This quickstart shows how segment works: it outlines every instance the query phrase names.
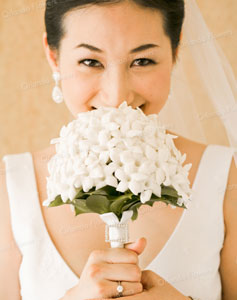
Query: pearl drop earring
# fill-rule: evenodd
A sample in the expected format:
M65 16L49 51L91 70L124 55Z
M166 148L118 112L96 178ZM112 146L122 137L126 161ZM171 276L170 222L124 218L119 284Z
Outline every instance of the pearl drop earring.
M53 99L55 103L62 103L63 101L63 95L61 90L59 86L59 82L61 78L60 77L60 73L58 72L53 72L53 75L52 76L55 82L55 87L53 89L52 95L52 99Z

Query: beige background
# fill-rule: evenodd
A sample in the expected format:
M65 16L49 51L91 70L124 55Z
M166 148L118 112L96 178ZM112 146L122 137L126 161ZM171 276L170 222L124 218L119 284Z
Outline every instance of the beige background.
M43 17L45 1L13 0L15 1L5 0L0 2L0 86L0 157L6 154L39 150L49 146L50 139L57 136L62 125L67 123L72 120L72 117L64 104L57 105L51 99L51 93L53 85L53 81L51 78L51 72L45 57L42 44L42 33L44 29ZM237 19L236 15L237 7L237 0L196 0L204 16L207 23L214 35L219 37L218 41L227 57L234 71L235 77L237 77L237 59L236 55L237 41ZM225 144L226 139L218 135L215 142ZM216 138L212 137L212 143Z

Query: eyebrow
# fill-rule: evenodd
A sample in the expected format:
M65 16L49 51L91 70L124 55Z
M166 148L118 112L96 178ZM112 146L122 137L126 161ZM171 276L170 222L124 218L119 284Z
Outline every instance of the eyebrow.
M143 45L142 45L136 48L131 50L130 52L131 54L143 51L151 48L160 47L159 45L153 44L145 44ZM97 48L94 46L87 44L83 43L78 45L74 48L76 49L77 48L86 48L92 51L94 51L99 53L103 53L104 51L100 50L102 49Z

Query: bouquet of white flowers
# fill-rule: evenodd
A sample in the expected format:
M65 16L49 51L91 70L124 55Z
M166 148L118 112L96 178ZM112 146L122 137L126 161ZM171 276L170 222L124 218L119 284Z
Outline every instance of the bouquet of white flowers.
M56 153L48 163L48 170L50 175L47 179L47 191L48 199L44 201L42 205L51 207L69 203L74 211L76 216L83 213L98 213L106 225L106 241L110 241L112 247L123 247L124 243L128 241L128 231L127 224L130 219L136 220L138 213L138 208L142 205L148 205L153 206L154 202L161 201L174 208L178 206L186 208L191 195L190 183L188 179L188 172L192 164L182 165L186 158L186 154L182 155L175 146L173 140L177 136L166 133L164 127L159 124L158 115L145 115L141 109L134 109L123 102L119 108L103 107L90 111L77 114L77 119L62 127L59 138L52 139L50 144L56 144Z

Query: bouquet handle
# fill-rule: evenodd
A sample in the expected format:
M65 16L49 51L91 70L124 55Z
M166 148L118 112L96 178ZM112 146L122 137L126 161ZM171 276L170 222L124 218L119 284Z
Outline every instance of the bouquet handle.
M124 246L129 240L129 228L128 223L131 219L133 214L133 210L128 210L123 212L121 220L119 221L118 217L112 212L103 214L100 215L101 219L105 222L106 225L105 230L105 240L106 242L110 242L111 248L124 248Z

